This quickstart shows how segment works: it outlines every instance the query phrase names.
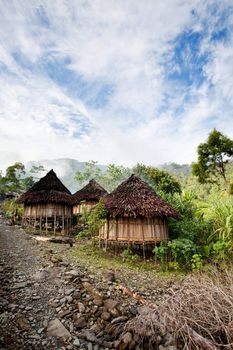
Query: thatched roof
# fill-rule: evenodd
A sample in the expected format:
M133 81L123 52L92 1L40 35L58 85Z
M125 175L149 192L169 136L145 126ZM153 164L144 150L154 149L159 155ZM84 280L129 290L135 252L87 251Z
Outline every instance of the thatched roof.
M107 209L109 213L110 217L122 216L125 217L136 217L140 216L150 218L157 216L162 217L172 217L177 219L180 218L179 213L175 211L170 204L166 202L159 196L155 192L148 184L135 175L131 175L127 180L122 183L111 193L104 198L104 202Z
M75 205L81 203L79 202L85 200L88 201L99 201L99 199L105 196L108 192L99 184L93 179L91 180L90 180L88 184L80 190L73 194L73 204Z
M26 204L48 203L50 202L71 205L72 203L72 197L70 192L62 183L58 178L52 168L43 178L42 178L37 182L26 192L19 197L18 202Z

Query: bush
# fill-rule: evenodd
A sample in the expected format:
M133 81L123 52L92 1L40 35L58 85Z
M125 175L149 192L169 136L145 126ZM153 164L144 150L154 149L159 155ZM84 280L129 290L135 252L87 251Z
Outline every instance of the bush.
M107 211L105 207L102 198L93 209L89 212L83 208L83 214L78 223L80 228L80 232L79 230L78 235L80 237L86 237L84 236L92 237L98 235L99 230L101 226L105 223L107 215Z
M160 243L160 246L155 248L154 251L155 254L157 259L161 262L162 266L163 269L166 263L167 265L168 263L168 267L171 266L171 262L173 262L177 263L176 265L176 269L178 265L181 268L185 267L187 268L191 268L192 266L192 260L197 251L197 248L195 244L191 240L187 239L174 239L176 240L168 241L164 241Z
M135 254L129 249L125 249L121 254L122 257L124 261L133 262L131 263L135 262L137 262L141 259L140 258L137 254Z

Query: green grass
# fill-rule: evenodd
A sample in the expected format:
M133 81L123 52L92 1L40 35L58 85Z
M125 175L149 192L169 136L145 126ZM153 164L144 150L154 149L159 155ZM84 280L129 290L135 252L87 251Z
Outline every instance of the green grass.
M159 264L155 262L152 258L147 260L144 262L142 258L138 257L137 261L130 261L130 257L128 258L123 258L120 254L116 256L112 250L105 251L97 247L90 241L84 242L79 241L70 251L70 258L76 263L87 268L90 272L95 274L100 275L106 270L111 269L115 271L117 275L122 277L122 279L126 279L133 276L139 276L139 279L143 279L144 277L155 280L171 280L178 279L184 276L184 273L179 271L161 271L161 268Z

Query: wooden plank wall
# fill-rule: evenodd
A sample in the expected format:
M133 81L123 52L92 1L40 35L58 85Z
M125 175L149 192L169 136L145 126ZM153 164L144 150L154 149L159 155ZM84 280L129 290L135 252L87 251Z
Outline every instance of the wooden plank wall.
M102 226L99 233L100 239L112 241L141 242L158 241L168 239L168 230L166 220L162 218L154 218L150 219L142 218L129 219L125 218L120 218L119 220L111 219Z
M37 204L26 206L24 208L24 212L23 216L26 217L38 218L41 217L54 217L54 215L58 216L62 216L69 217L72 215L72 207L60 204L53 203L50 203L46 204Z
M88 212L90 212L91 209L95 207L96 203L96 202L91 201L93 202L87 202L80 204L77 205L73 207L73 214L75 215L77 214L82 215L85 210Z

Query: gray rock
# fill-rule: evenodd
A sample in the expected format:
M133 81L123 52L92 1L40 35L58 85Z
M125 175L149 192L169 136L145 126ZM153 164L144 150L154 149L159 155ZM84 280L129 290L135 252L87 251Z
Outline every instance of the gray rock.
M44 328L40 328L37 332L39 334L41 334L44 330Z
M100 296L95 296L94 300L93 301L94 305L101 306L103 305L103 298Z
M113 324L124 322L125 322L129 319L128 318L127 316L120 316L118 317L113 319L111 322Z
M65 298L67 298L67 302L70 303L72 303L73 299L70 295Z
M106 300L105 300L104 304L105 308L109 311L116 308L118 304L118 301L112 299L108 299Z
M59 301L61 305L66 303L67 299L67 297L63 297L63 298L59 300L61 301Z
M63 310L65 311L60 311L58 314L59 317L62 318L66 316L71 314L71 311L69 310Z
M109 282L115 282L115 274L112 272L111 271L104 273L103 276L104 281Z
M64 274L67 276L74 279L74 278L79 277L80 274L79 274L78 270L73 269L73 270L68 271Z
M94 342L96 341L96 337L94 333L88 330L84 330L83 334L87 341Z
M103 311L103 313L101 315L101 319L107 321L111 318L111 314L109 312L105 311Z
M83 303L79 302L78 301L78 305L79 313L84 313L85 311L85 307Z
M87 345L87 349L89 350L93 350L92 342L91 344L90 341Z
M28 338L33 339L40 340L40 335L34 334L30 335L29 334Z
M77 338L76 338L73 343L74 346L79 347L80 347L80 340Z
M85 327L86 325L86 321L84 317L82 316L78 317L77 317L74 322L74 324L77 329L81 329Z
M74 292L75 290L75 288L71 288L65 291L65 295L68 296Z
M70 333L60 321L56 317L56 319L50 321L47 328L47 332L48 336L56 337L60 338L64 340L66 340L71 337L71 335Z
M29 284L28 282L18 282L20 283L15 283L17 284L13 285L11 289L13 290L20 289L27 287Z

